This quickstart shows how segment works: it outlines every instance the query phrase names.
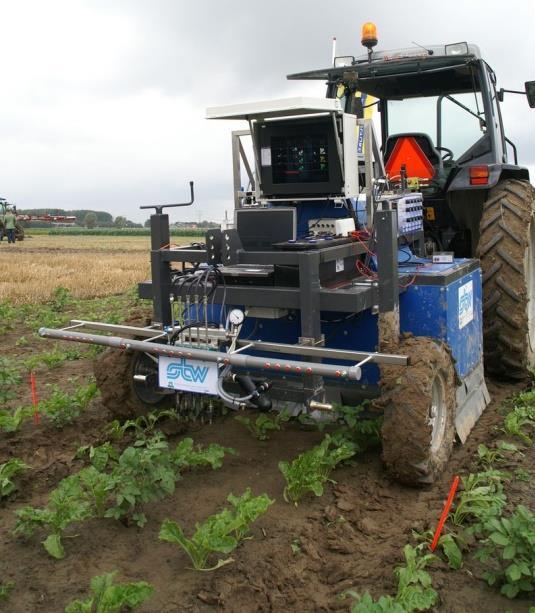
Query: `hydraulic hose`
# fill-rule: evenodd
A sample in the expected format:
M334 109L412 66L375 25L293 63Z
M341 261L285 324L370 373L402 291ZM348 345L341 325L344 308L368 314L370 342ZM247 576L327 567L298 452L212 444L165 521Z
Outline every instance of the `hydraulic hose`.
M217 386L219 395L226 405L233 409L238 410L245 404L247 406L251 406L250 400L253 398L254 392L244 396L236 396L231 394L224 390L223 386L223 382L228 375L231 369L230 366L226 366L222 371L217 380Z

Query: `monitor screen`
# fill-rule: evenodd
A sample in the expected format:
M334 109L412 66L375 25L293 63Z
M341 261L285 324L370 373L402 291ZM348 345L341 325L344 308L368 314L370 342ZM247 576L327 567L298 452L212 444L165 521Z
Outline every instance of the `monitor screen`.
M294 120L260 122L257 128L262 190L263 196L313 196L336 195L342 193L343 185L340 160L336 143L332 118L328 116Z
M250 251L264 251L273 249L273 244L296 239L296 212L294 208L272 207L273 208L243 209L236 209L235 214L235 226L244 249Z

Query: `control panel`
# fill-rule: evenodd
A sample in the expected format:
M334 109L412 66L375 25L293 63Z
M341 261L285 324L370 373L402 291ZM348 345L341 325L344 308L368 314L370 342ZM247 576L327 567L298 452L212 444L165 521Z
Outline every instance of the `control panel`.
M423 198L421 193L412 193L397 199L396 205L398 216L398 236L410 234L423 231Z

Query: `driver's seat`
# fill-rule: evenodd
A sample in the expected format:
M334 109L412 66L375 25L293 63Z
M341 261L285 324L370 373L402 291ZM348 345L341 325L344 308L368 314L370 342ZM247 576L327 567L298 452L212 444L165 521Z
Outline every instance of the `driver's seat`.
M400 175L401 165L405 165L408 177L417 177L423 179L432 179L436 173L436 168L442 170L443 162L440 152L436 149L430 136L425 133L402 133L388 136L385 145L384 158L386 174L391 178Z

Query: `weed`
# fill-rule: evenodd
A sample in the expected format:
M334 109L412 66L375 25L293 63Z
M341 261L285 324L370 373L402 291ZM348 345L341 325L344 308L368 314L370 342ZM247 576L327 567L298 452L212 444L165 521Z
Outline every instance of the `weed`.
M28 371L33 371L43 364L49 368L53 368L58 366L69 360L77 360L83 357L83 353L75 348L71 348L64 351L59 349L56 345L54 350L31 356L22 362Z
M328 434L320 444L301 454L290 463L285 461L279 462L279 468L287 481L284 491L284 499L288 502L292 502L296 505L303 495L310 491L319 496L323 495L324 483L329 480L329 475L338 463L353 456L355 451L351 444L344 441L341 445L334 446L331 438Z
M0 321L2 322L2 326L3 330L9 330L13 328L14 324L17 319L18 315L17 309L7 300L2 300L4 301L0 301Z
M517 468L514 473L515 480L516 479L520 481L529 482L533 479L533 474L526 470L522 468Z
M0 582L0 602L7 600L10 594L14 587L14 583L10 583L2 584Z
M42 544L51 557L62 559L65 555L61 537L64 531L73 523L88 519L93 516L91 505L84 494L83 487L78 475L71 475L61 481L57 488L50 493L49 501L46 507L42 509L37 509L33 507L24 507L16 512L17 520L13 534L31 537L37 527L46 527L49 534Z
M49 398L39 403L39 410L50 419L56 427L60 429L74 421L87 406L93 397L97 394L98 390L97 386L95 382L91 382L86 386L82 386L77 388L74 393L68 393L61 390L56 386L53 387L53 391Z
M97 470L102 471L107 467L110 460L117 462L119 456L117 452L110 442L108 442L96 447L87 445L79 447L76 453L76 457L82 457L87 453L92 466L96 468Z
M269 440L268 431L280 431L282 428L282 424L290 420L290 415L284 411L280 411L275 417L271 418L265 413L260 414L255 420L245 416L236 416L235 419L249 430L249 432L259 440L264 441Z
M29 345L30 343L30 341L24 335L18 338L15 344L18 347L25 347Z
M27 469L28 467L23 461L17 458L12 458L7 462L0 465L0 498L8 496L17 489L16 484L12 481L13 477Z
M90 583L91 591L91 595L84 601L76 600L67 605L64 613L119 613L126 609L130 610L139 606L153 594L154 589L149 583L142 581L138 582L113 584L117 571L98 576L93 578Z
M500 441L495 448L490 448L483 444L479 444L477 451L477 462L483 466L488 470L491 469L494 464L506 462L508 460L507 453L513 454L522 457L524 454L520 451L516 445L504 441Z
M232 558L219 559L215 566L207 567L209 556L214 553L222 553L226 555L232 552L246 536L252 523L261 515L265 513L273 501L265 494L256 497L252 495L251 490L247 489L242 496L237 497L230 494L227 499L230 503L232 508L226 508L218 513L207 518L204 522L196 524L195 531L191 538L187 538L178 524L170 520L165 520L161 526L159 538L166 541L179 544L190 558L196 570L214 570L233 561Z
M431 554L420 555L418 550L407 544L404 548L405 566L396 567L394 572L398 580L397 592L395 596L381 596L376 602L368 592L361 596L351 591L347 594L356 597L358 601L352 608L352 613L411 613L415 611L426 611L436 604L439 595L432 587L432 581L430 576L424 569L437 557Z
M500 592L509 598L513 598L522 592L527 593L535 590L535 515L523 506L518 506L510 517L489 518L483 525L483 533L485 537L482 546L476 553L477 558L490 565L490 569L486 571L484 575L490 586L499 581L502 585Z
M11 364L11 362L8 358L0 357L0 404L4 404L9 401L15 398L17 394L16 390L20 384L22 379L19 369Z

